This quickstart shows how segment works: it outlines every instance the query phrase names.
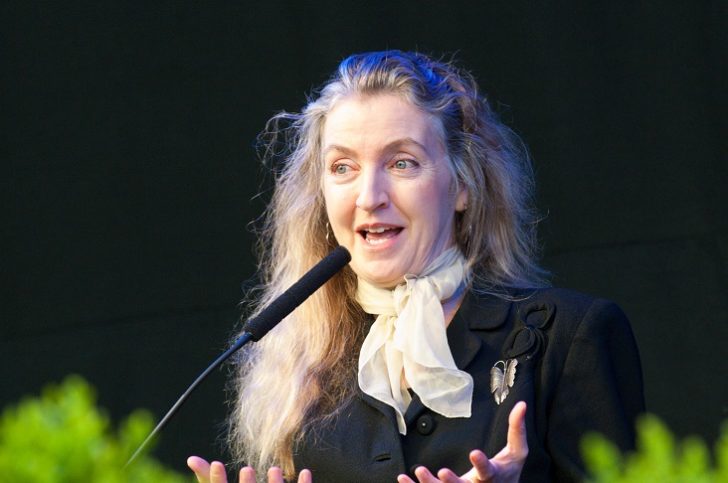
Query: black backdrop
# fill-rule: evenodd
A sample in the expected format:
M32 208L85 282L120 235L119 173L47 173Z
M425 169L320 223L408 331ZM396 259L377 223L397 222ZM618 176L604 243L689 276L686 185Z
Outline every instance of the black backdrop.
M72 372L83 374L98 388L100 402L117 418L143 406L160 415L203 367L223 348L240 314L237 305L255 271L248 224L261 210L261 170L252 150L255 136L273 111L300 109L310 89L324 80L345 54L392 47L436 54L452 54L473 71L506 120L530 145L536 169L545 267L555 272L554 283L618 300L630 317L642 351L648 406L682 435L696 433L713 440L727 411L725 348L728 317L728 229L722 77L719 68L724 52L725 9L717 2L589 2L528 4L484 1L315 2L273 0L213 7L201 2L153 2L153 6L109 1L70 6L67 2L5 2L1 8L2 90L2 269L4 281L0 346L0 405L10 402ZM222 455L215 445L225 413L224 374L218 373L197 393L165 432L158 456L181 470L187 454Z

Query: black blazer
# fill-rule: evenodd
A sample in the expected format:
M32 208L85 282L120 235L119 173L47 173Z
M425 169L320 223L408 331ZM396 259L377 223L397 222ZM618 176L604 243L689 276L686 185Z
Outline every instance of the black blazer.
M329 422L307 432L300 443L293 448L296 470L312 469L314 482L394 482L399 473L413 474L414 467L425 464L433 473L446 466L460 475L470 469L468 452L479 447L489 456L495 455L506 443L509 411L520 399L528 404L526 419L529 453L521 478L522 482L581 481L584 476L578 443L585 432L596 429L624 449L634 446L634 419L644 408L641 366L635 342L627 318L614 303L563 289L544 289L517 294L518 301L512 302L496 297L468 293L447 331L448 339L457 366L473 375L474 391L471 418L447 418L431 411L415 396L406 413L407 436L399 435L393 409L361 392ZM498 406L490 390L490 371L496 361L517 358L515 382L505 400Z

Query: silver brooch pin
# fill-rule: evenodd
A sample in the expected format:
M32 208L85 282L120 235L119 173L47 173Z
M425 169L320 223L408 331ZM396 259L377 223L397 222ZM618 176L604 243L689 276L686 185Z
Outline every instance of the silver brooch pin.
M495 363L490 372L491 376L490 387L491 391L494 395L495 401L499 406L509 394L509 387L512 387L514 383L516 373L517 359L509 359L505 361L501 360ZM502 363L503 369L498 366Z

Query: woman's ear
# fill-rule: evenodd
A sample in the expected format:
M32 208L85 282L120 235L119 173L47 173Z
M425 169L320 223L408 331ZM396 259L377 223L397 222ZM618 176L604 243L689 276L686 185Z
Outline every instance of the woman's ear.
M468 205L468 192L466 187L461 183L459 187L456 199L455 208L456 212L463 212L467 209Z

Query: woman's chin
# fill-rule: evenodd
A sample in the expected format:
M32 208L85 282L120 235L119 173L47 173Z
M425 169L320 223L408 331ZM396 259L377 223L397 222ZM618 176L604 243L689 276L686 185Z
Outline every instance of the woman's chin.
M382 271L373 270L369 269L370 270L363 270L359 272L355 271L360 278L371 284L381 288L392 288L401 283L404 279L404 273L399 273L390 270Z

